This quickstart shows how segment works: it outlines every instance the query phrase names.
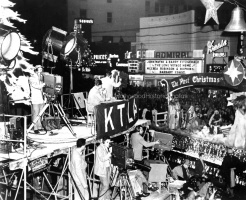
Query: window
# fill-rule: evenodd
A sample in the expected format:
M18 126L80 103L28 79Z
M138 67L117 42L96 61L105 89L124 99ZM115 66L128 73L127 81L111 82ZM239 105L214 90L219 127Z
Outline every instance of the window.
M85 9L80 9L80 17L83 18L87 18L87 10Z
M112 0L107 0L107 3L112 3Z
M173 6L170 6L169 9L169 14L173 14L174 10Z
M150 11L150 1L146 1L145 4L145 11L148 12Z
M155 2L155 13L159 13L159 2Z
M179 7L177 6L175 6L175 13L176 15L179 11Z
M163 4L161 4L160 8L160 12L163 13L165 12L165 5Z
M113 13L109 12L107 14L107 23L112 23L112 14Z

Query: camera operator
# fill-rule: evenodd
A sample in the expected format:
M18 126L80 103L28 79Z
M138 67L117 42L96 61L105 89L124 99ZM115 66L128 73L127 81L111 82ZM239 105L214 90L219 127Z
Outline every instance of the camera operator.
M109 183L110 185L110 175L111 159L112 147L110 147L110 137L108 136L104 136L102 139L102 143L97 147L96 151L96 155L94 172L99 178L101 182L99 196L99 200L109 200L110 198Z
M32 121L34 121L41 111L44 106L43 88L45 85L46 84L42 82L42 76L41 74L43 70L41 65L37 65L34 70L34 73L32 73L30 79L29 77L29 82L31 91L31 95L32 117ZM39 134L42 129L41 119L39 116L39 118L37 121L34 125L34 133Z
M148 142L144 140L143 136L146 129L146 127L138 126L137 125L136 129L138 132L133 133L131 137L131 143L133 150L134 156L134 160L138 161L142 161L143 159L142 153L143 149L143 147L151 147L155 145L155 144L159 144L159 141L152 142Z
M85 146L86 140L82 138L81 138L77 140L76 148L75 146L72 150L71 159L71 173L73 177L74 181L73 184L75 193L74 194L74 200L79 200L81 199L80 194L81 192L81 194L85 200L88 200L89 198L88 188L86 174L86 170L87 164L85 160Z
M137 126L136 129L137 132L133 133L131 137L131 143L133 150L135 164L139 165L148 166L144 164L142 153L143 149L143 147L151 147L155 145L155 144L159 144L159 141L152 142L148 142L144 140L143 136L146 130L146 127L141 126ZM143 193L139 195L144 197L149 195L147 192L147 188L148 184L145 180L144 178L140 181L142 181L143 189ZM147 172L142 166L142 172L146 175L144 176L148 177L149 169Z

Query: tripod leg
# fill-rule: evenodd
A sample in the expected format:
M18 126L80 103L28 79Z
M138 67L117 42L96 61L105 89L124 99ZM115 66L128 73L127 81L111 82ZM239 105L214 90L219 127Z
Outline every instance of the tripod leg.
M60 115L64 121L68 128L72 134L72 135L76 137L76 134L73 130L70 122L67 118L61 106L59 105L61 104L56 103L58 104L54 104L54 105L57 109Z
M46 104L35 119L33 121L29 128L27 129L27 133L29 133L33 127L37 122L43 114L47 108L48 106L49 108L49 104Z

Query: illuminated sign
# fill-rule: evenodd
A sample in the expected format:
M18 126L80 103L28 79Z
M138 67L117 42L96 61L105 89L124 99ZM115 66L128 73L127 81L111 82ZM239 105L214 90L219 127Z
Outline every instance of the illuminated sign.
M129 80L132 81L143 81L143 75L129 75Z
M219 58L223 58L227 57L227 53L225 52L213 52L213 57Z
M226 64L207 64L206 69L207 72L217 73L216 72L218 73L224 71Z
M134 73L138 73L139 71L139 61L137 60L129 60L128 63L128 72Z
M191 57L192 53L193 52L188 52L184 51L186 52L156 52L155 54L155 58L187 58Z
M101 54L97 55L94 55L93 57L95 61L95 63L106 63L110 62L112 58L119 58L119 55L113 54L108 54L110 55L106 54Z
M203 61L201 60L188 59L186 60L146 60L145 63L145 73L148 74L182 74L201 73L202 71Z
M94 20L92 19L86 19L76 18L75 20L77 24L93 24L94 22Z
M211 40L213 41L208 41L207 44L207 54L208 54L212 53L224 47L228 46L228 40L221 40L221 42L217 44L214 44L215 40Z

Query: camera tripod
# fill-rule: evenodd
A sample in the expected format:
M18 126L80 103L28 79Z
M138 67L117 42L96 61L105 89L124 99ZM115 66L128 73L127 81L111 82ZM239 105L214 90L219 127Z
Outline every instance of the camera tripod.
M50 100L51 101L48 101L38 115L33 121L29 128L27 129L27 133L29 133L33 127L44 113L48 107L52 107L53 108L55 107L58 113L61 117L72 134L72 135L76 137L76 133L73 130L70 122L66 116L65 113L62 108L60 104L55 100L54 101L54 102Z
M135 195L127 173L126 170L125 170L118 174L117 181L112 194L112 198L110 199L115 199L115 198L119 193L120 199L121 200L131 200L135 199Z

